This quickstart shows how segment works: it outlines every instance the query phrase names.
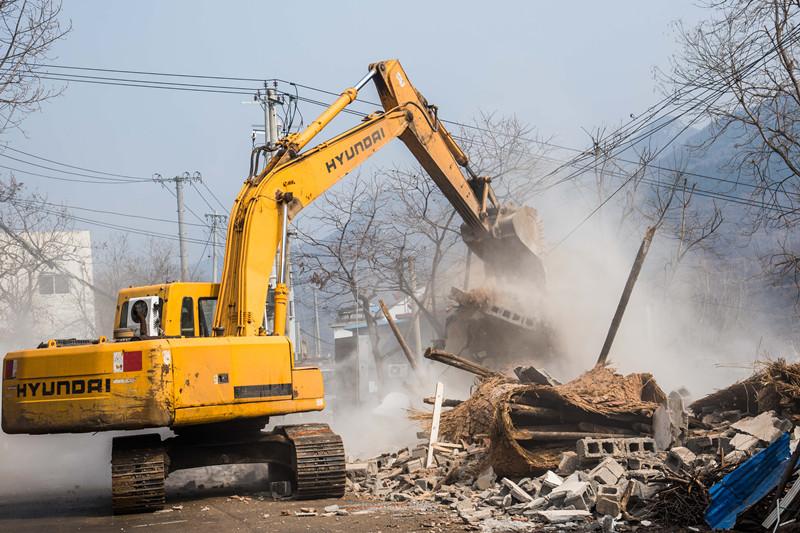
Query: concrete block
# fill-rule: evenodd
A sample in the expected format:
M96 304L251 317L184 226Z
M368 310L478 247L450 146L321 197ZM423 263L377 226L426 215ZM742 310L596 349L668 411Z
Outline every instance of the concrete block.
M607 457L600 462L594 469L589 472L589 477L601 484L613 485L624 475L625 470L616 460L611 457Z
M576 450L580 464L587 464L599 461L606 457L610 457L623 458L631 455L644 454L652 454L656 452L656 444L654 439L650 438L619 438L603 439L585 438L577 441L576 446Z
M674 447L669 452L665 464L666 467L675 472L679 472L686 471L692 467L697 457L692 451L685 447Z
M663 467L663 463L656 455L650 456L641 455L641 456L628 457L627 462L627 467L632 470L647 469L657 469Z
M422 469L423 465L423 462L421 458L417 458L407 461L404 466L405 472L410 473L416 472L418 470Z
M628 482L631 484L630 492L630 496L633 500L644 501L648 500L655 496L658 492L664 488L663 484L659 483L646 483L636 479L633 479Z
M590 510L596 501L596 494L590 482L580 481L574 483L572 488L567 493L564 503L565 507L573 506L576 509Z
M695 436L687 439L685 445L689 449L694 453L700 455L698 454L706 453L714 449L713 444L712 438L709 436Z
M615 497L619 498L621 495L621 488L617 485L601 485L598 487L597 496L600 497Z
M580 463L577 452L567 451L562 454L557 471L558 474L562 476L568 476L576 471Z
M662 479L665 477L663 472L659 470L651 469L642 469L640 470L628 470L627 474L629 478L647 481L657 479Z
M368 472L368 463L347 463L346 466L346 474L350 479L357 480L366 479ZM376 471L377 474L377 468Z
M560 476L549 470L537 479L543 484L541 485L551 488L557 487L561 485L564 480Z
M501 481L502 484L509 489L511 495L516 499L521 502L525 503L533 501L533 497L530 495L515 483L507 478L503 478Z
M623 451L620 447L617 439L603 439L585 438L577 441L576 446L576 451L581 463L585 463L602 460L605 456L619 456L623 455Z
M620 515L621 511L619 497L612 497L598 496L595 507L597 513L603 515L607 515L612 517L616 517Z
M624 449L626 455L647 454L652 454L656 452L656 444L654 439L650 438L627 438L625 439L621 439L621 443Z
M418 446L411 451L411 457L414 458L418 458L422 459L426 457L427 455L427 447L423 445L424 446Z

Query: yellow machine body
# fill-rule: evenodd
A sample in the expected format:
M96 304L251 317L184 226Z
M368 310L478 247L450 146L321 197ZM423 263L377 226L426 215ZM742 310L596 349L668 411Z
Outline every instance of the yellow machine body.
M286 336L228 337L200 337L198 302L203 298L216 299L219 285L207 283L172 283L121 290L118 300L115 324L120 325L122 308L133 298L158 295L163 301L164 335L160 338L136 340L99 340L70 345L70 341L50 341L46 347L9 353L5 358L4 371L2 428L7 433L53 433L185 426L324 409L322 375L318 368L295 367L290 342ZM186 324L187 309L184 298L193 301L194 336L177 336L182 321Z

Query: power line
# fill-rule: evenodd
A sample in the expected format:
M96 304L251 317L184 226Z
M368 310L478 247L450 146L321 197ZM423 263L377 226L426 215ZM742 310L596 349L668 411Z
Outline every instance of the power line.
M128 180L132 180L141 181L150 179L137 176L132 176L121 174L111 173L78 166L65 163L50 159L37 155L14 148L10 146L5 146L3 149L12 151L18 153L40 160L78 170L120 178Z
M113 69L92 67L83 67L62 65L44 64L40 64L35 67L54 68L72 70L78 70L102 72L131 74L157 76L203 79L216 79L230 81L248 81L252 82L273 81L279 81L271 78L224 77L226 76L211 75L183 74L146 71Z
M229 209L225 207L225 206L216 195L208 186L205 182L206 181L200 181L203 186L222 209L223 211L227 211Z
M103 181L85 180L70 178L51 176L29 171L3 165L0 165L1 168L20 173L40 177L46 179L69 182L108 185L130 184L146 182L150 182L152 180L126 181Z
M16 199L14 200L18 202L26 202L33 206L40 205L45 205L58 208L63 208L69 210L75 210L119 216L157 222L172 223L176 221L167 219L114 211L109 211L64 204L58 204L40 200ZM186 222L187 225L206 228L208 225L195 223Z
M178 241L177 237L167 234L119 225L107 222L89 218L81 217L67 213L44 208L40 208L39 211L56 216L66 218L74 221L123 232L174 241ZM194 244L203 244L203 240L187 237L186 242ZM9 200L8 204L25 206L24 201L16 200Z
M133 181L142 181L144 180L135 178L132 180L129 179L105 178L98 176L94 176L87 174L64 170L32 162L17 158L4 153L0 153L0 157L2 157L39 168L40 168L65 174L89 178L102 181L123 182L125 183Z

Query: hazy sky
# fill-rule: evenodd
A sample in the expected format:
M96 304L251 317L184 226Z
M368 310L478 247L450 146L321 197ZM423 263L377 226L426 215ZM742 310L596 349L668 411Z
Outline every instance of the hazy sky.
M613 126L659 99L652 73L653 66L665 66L677 47L672 21L694 24L705 13L688 1L546 2L407 1L403 2L264 2L150 1L124 2L64 0L64 17L70 19L74 30L52 50L54 64L166 72L286 79L337 91L356 83L372 60L399 58L413 82L447 119L467 121L480 110L515 116L535 127L540 135L568 145L580 145L586 140L581 128L591 129L602 124ZM197 169L227 206L232 201L248 168L251 125L262 120L259 106L242 104L248 97L80 84L75 83L24 122L25 135L13 131L5 136L10 146L74 165L144 177L158 172L166 176ZM50 201L174 219L174 198L156 185L83 185L51 181L19 174L20 180L49 195ZM81 213L100 220L171 233L175 226ZM192 190L187 196L187 204L201 215L209 210ZM400 149L376 157L379 165L408 157ZM307 120L321 110L307 104L302 110ZM203 228L193 227L189 235L204 239ZM375 100L371 86L363 94ZM356 122L352 116L336 127Z

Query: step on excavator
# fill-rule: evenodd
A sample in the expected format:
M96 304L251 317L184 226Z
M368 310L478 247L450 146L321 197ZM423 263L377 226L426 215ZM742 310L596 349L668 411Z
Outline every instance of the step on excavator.
M282 426L263 431L270 417L325 409L322 375L318 368L295 366L292 345L285 334L287 299L287 235L289 222L307 205L397 137L406 145L463 220L462 235L469 248L497 275L536 278L544 274L537 252L535 210L499 205L488 178L473 173L466 156L437 117L437 110L412 86L398 60L388 60L370 65L367 76L345 91L303 131L284 136L275 147L257 147L251 155L251 168L230 213L221 283L176 282L123 289L117 297L114 337L82 340L50 339L35 349L8 352L3 361L2 430L10 434L46 434L170 428L176 436L164 439L157 433L113 438L111 464L113 512L124 513L160 510L165 503L165 479L173 471L203 466L254 463L269 463L269 478L288 482L295 497L303 499L342 497L345 490L345 454L342 441L325 423ZM357 97L359 90L373 80L383 108L347 131L309 149L309 142ZM266 319L267 283L278 255L271 324Z

